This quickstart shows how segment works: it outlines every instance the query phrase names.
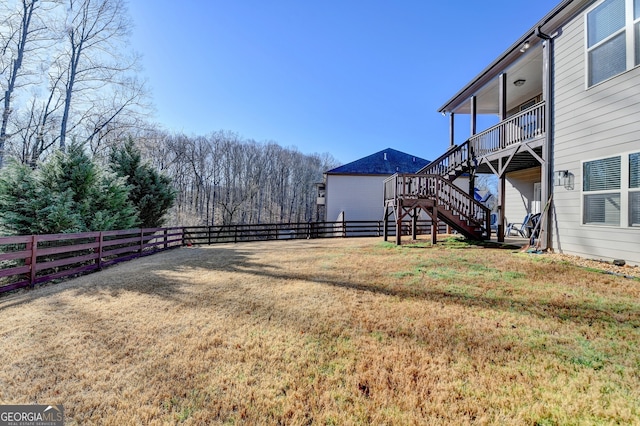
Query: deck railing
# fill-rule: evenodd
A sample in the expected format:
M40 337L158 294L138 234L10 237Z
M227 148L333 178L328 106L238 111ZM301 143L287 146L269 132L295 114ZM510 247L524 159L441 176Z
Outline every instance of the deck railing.
M535 105L528 109L506 119L494 126L478 134L472 136L469 140L471 149L478 158L506 148L544 135L546 129L545 112L546 105L544 101Z
M494 126L480 133L473 136L462 144L451 147L441 156L434 160L417 173L441 175L446 178L456 177L464 172L464 167L476 158L484 156L519 143L543 136L546 128L545 115L545 102L543 101L533 106L528 109L506 119Z
M385 202L394 199L418 199L422 198L434 200L438 205L451 211L453 215L458 216L469 223L477 224L488 231L490 227L490 210L443 177L438 175L414 174L396 174L385 180L384 185L384 196Z

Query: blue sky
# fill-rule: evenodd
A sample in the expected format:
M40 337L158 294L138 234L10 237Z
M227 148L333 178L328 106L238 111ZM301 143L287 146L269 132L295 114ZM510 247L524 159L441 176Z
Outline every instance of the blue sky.
M314 0L130 0L128 9L135 24L131 40L133 49L142 54L143 74L148 81L156 111L154 119L165 129L192 135L204 135L217 130L228 130L259 142L272 141L286 147L294 147L306 154L328 152L341 162L346 163L389 147L432 160L448 147L448 120L436 110L557 4L559 0L438 1L434 0Z

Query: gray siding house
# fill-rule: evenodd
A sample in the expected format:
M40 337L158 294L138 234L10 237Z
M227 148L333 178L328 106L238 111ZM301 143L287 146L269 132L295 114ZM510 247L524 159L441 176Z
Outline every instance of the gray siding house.
M607 259L622 259L632 264L640 264L640 0L563 0L446 102L438 111L449 117L451 133L448 150L418 173L451 180L466 172L472 179L483 172L499 177L499 207L496 238L503 241L508 222L521 222L528 214L541 213L541 229L536 242L540 248L592 258ZM482 218L474 224L478 235L486 238L485 212L457 195L455 202L464 206L468 224L474 216ZM469 139L456 145L453 138L454 122L461 119L470 121ZM479 115L497 116L498 124L488 129L476 129ZM446 209L461 209L439 195L437 214ZM403 188L398 179L394 191L402 195ZM431 196L428 188L419 196L425 200ZM398 204L385 194L385 202L392 205ZM430 186L423 178L421 188Z

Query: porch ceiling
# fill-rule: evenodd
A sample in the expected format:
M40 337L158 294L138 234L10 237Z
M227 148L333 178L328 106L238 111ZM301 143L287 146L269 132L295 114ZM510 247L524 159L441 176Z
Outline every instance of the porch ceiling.
M505 70L507 77L507 111L515 108L538 95L542 92L543 60L543 51L541 43L536 44L538 45L533 46L525 53L523 53L521 58L515 62ZM497 115L499 112L499 79L495 78L490 81L476 93L477 114L493 114ZM470 102L464 102L452 111L456 114L470 114ZM523 86L514 86L515 80L526 80Z
M497 94L497 79L500 72L507 70L523 57L528 57L535 48L539 49L542 41L538 34L545 34L552 37L561 31L562 24L585 8L592 4L594 0L562 0L559 4L519 38L502 54L498 57L442 106L437 111L441 113L469 113L469 98L475 94L482 97L478 103L478 112L485 114L497 113ZM508 98L509 108L527 101L527 96L534 96L538 93L531 92L524 94L519 98ZM514 88L513 81L518 77L515 68L507 74L516 78L509 78L508 87ZM525 42L529 42L531 48L523 55L520 50ZM538 70L539 74L538 78L542 79L542 65L540 61L539 67L533 67ZM533 83L535 76L521 77ZM527 83L522 87L527 91ZM536 84L541 88L541 84Z

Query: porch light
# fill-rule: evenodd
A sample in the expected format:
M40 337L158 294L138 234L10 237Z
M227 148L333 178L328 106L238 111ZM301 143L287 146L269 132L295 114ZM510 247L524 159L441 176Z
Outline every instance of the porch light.
M572 190L574 189L574 175L567 170L559 170L554 172L554 186L564 186L565 189Z
M518 87L520 87L524 85L526 81L525 79L516 79L513 84Z
M530 44L528 40L526 41L525 41L521 49L520 50L521 53L524 53L528 48L529 50Z

